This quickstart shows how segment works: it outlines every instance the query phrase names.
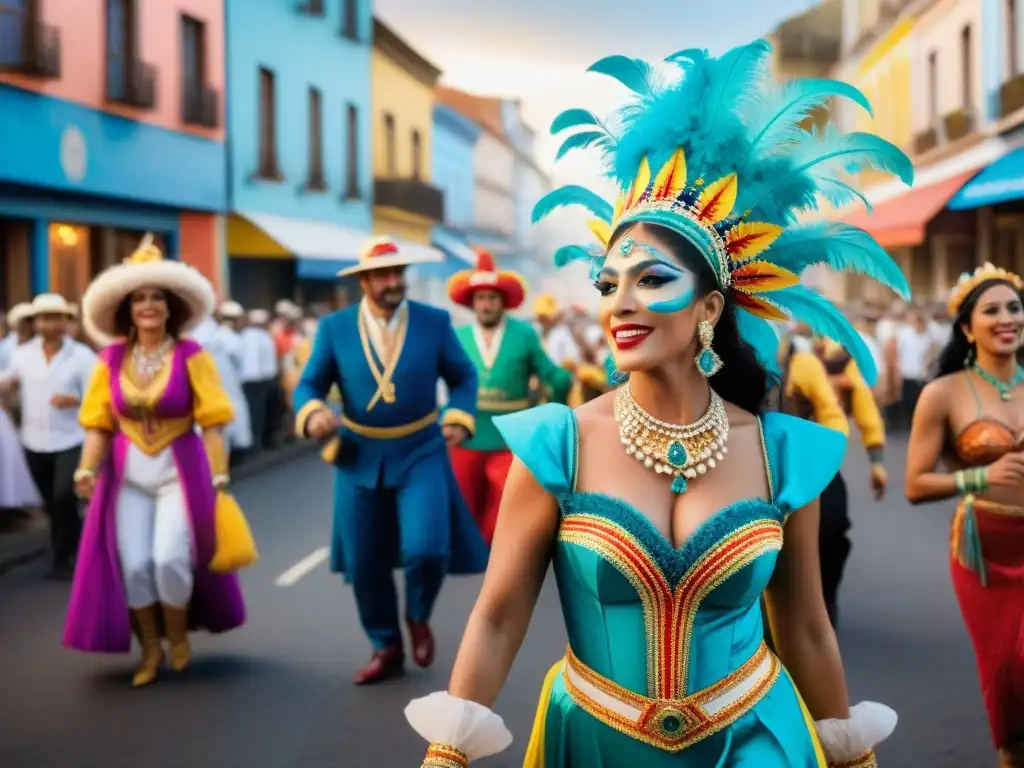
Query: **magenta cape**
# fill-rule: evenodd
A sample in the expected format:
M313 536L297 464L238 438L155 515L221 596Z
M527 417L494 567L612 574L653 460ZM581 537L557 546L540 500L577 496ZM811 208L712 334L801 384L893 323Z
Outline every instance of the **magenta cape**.
M94 495L87 511L66 621L63 644L78 651L104 653L129 652L131 644L130 619L116 545L116 504L123 478L129 440L119 432L114 435L110 457L101 469ZM215 551L215 492L212 486L210 469L201 437L193 430L175 439L171 446L187 502L196 560L194 590L190 606L190 626L223 633L245 622L245 607L237 575L212 574L207 567ZM181 340L175 350L168 387L157 407L157 415L166 418L179 418L192 413L193 396L186 361L203 348L192 340ZM109 366L114 415L125 413L125 401L118 381L126 346L119 341L103 351L100 364Z

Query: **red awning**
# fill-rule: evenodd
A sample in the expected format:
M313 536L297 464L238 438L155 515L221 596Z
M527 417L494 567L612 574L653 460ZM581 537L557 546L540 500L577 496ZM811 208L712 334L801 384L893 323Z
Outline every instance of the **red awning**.
M875 206L870 214L863 207L845 218L846 223L859 227L867 231L885 248L892 248L918 245L924 242L926 225L942 210L957 191L970 179L978 173L976 169L928 186L914 188L895 198Z

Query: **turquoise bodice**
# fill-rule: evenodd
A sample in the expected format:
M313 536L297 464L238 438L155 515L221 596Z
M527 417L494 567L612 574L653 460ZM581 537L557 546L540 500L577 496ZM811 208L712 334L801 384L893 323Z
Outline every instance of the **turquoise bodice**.
M575 490L578 431L573 411L563 405L551 404L495 419L510 448L559 503L561 520L553 561L570 644L576 656L589 668L635 694L662 699L674 699L701 690L725 678L753 656L764 636L759 598L769 581L784 540L784 525L789 515L814 500L839 470L847 441L842 434L787 415L768 412L761 422L774 499L741 500L715 513L677 550L645 517L623 501L603 494Z

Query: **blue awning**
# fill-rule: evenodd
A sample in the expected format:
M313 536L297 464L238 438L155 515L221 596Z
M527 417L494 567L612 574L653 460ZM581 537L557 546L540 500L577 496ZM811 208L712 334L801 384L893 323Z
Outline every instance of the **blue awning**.
M955 210L966 210L1008 201L1024 199L1024 148L1019 148L998 159L979 173L962 187L949 203L948 208Z
M338 271L350 267L356 263L356 259L350 260L311 258L300 258L296 259L296 271L298 279L307 280L317 280L334 282L338 281Z

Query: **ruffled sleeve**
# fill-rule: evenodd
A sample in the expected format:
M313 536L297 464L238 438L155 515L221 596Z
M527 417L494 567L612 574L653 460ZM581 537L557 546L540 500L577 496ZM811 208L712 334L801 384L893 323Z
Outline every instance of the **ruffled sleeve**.
M94 367L89 382L82 398L79 413L79 421L82 427L87 430L103 430L109 432L115 432L115 420L113 408L110 368L106 360L100 360Z
M212 356L206 350L199 350L189 357L186 364L194 400L193 405L193 417L198 426L203 429L226 425L234 420L234 410L230 399L222 385Z
M542 487L553 495L570 492L574 486L576 454L576 424L575 415L571 409L559 403L550 403L519 412L496 417L492 421L504 439L509 449L530 471Z
M843 433L793 416L773 412L763 415L765 438L772 470L772 480L776 503L785 516L805 506L818 497L839 471L845 456L847 439Z

